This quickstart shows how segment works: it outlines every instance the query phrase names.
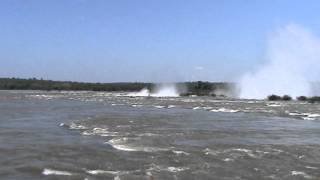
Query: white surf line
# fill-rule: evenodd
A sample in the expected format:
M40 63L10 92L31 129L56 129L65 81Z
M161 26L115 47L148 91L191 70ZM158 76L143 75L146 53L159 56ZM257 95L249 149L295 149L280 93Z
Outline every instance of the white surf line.
M73 175L73 174L67 171L62 171L46 168L42 171L43 176L44 175L58 175L69 176Z

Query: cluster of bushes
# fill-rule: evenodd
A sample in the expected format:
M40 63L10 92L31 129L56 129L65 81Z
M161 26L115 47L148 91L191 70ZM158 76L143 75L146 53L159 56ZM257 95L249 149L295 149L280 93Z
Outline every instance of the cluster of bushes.
M298 99L296 100L301 101L307 101L309 99L305 96L300 96L296 98Z
M319 103L320 101L320 96L307 97L305 96L300 96L296 98L298 99L296 100L303 101L308 101L310 103Z
M275 95L271 95L266 98L270 101L282 101L280 100L284 101L288 101L293 100L291 99L293 98L288 95L281 96Z
M270 101L291 101L293 98L291 96L287 95L281 96L275 95L271 95L266 98ZM307 97L305 96L300 96L296 98L299 101L306 101L312 103L320 102L320 96Z
M181 94L183 96L197 95L198 96L210 96L214 97L218 96L220 97L224 95L222 95L214 93L218 90L228 92L233 91L231 90L235 88L235 84L231 83L219 82L211 83L213 82L195 81L197 82L188 82L182 83L182 86L185 86L187 90L185 93Z

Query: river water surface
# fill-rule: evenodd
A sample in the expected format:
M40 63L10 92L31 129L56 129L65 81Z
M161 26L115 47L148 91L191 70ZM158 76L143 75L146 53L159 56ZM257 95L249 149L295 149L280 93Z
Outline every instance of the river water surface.
M219 99L204 97L155 98L139 97L127 97L120 93L78 92L9 91L0 91L0 179L85 179L89 180L102 179L123 180L128 179L163 180L180 179L184 180L199 179L253 179L320 179L320 105L300 102L272 102L251 100Z

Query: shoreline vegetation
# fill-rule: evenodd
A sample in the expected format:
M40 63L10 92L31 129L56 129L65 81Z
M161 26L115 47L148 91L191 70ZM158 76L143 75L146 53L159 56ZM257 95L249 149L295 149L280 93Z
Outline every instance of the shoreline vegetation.
M156 90L157 84L153 83L135 82L128 82L106 83L72 82L74 81L59 81L47 80L32 78L27 79L17 78L0 78L0 90L33 90L56 91L104 91L108 92L117 91L130 92L135 91L139 91L145 88L149 89L151 93ZM235 97L236 95L235 88L236 90L236 83L216 82L211 82L197 81L195 82L183 82L175 83L178 91L181 92L179 96L198 96L225 97ZM266 100L271 101L289 101L294 100L291 96L287 95L281 96L273 94L267 97ZM299 96L294 99L298 101L303 101L311 103L320 103L320 96L307 97L305 96Z
M149 89L152 92L156 90L158 84L152 83L134 82L100 83L77 82L69 81L59 81L47 80L32 78L28 79L16 78L0 78L0 90L27 90L64 91L105 91L109 92L114 91L121 91L126 92L139 91L145 88ZM183 92L179 95L184 96L189 96L193 95L200 96L214 96L225 97L233 91L235 85L234 83L216 82L209 82L197 81L195 82L183 82L175 83L177 88L178 92Z
M290 96L288 95L280 96L276 95L272 94L274 95L269 95L267 98L268 101L290 101L294 99ZM296 100L299 101L303 101L311 103L320 103L320 96L307 97L305 96L300 96L296 97Z

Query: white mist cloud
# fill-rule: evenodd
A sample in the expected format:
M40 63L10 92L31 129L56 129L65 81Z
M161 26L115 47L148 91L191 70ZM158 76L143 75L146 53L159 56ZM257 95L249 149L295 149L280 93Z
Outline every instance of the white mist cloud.
M308 30L296 24L291 24L280 29L273 34L269 40L267 52L267 64L266 64L255 71L245 74L240 81L240 98L250 98L261 99L271 94L283 95L287 94L294 97L302 95L308 96L313 95L310 82L318 81L320 76L320 39L314 35Z
M149 89L145 88L138 92L129 93L128 96L145 97L151 96L152 97L179 97L179 93L177 88L175 84L173 83L167 83L165 84L157 84L156 89L155 87L155 92L151 93Z

